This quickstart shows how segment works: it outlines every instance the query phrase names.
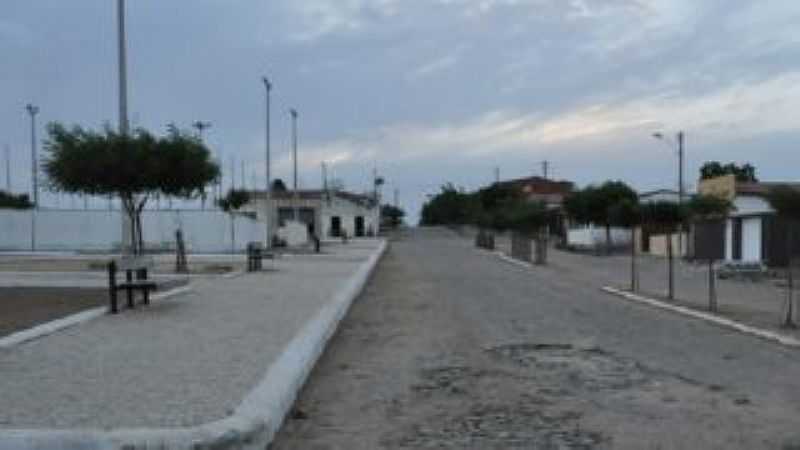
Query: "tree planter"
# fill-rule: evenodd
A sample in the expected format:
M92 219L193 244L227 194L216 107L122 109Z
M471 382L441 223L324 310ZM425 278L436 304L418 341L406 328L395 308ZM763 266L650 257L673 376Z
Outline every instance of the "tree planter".
M531 238L526 234L514 231L511 236L511 256L516 259L521 261L530 262L532 261L532 253L533 247Z

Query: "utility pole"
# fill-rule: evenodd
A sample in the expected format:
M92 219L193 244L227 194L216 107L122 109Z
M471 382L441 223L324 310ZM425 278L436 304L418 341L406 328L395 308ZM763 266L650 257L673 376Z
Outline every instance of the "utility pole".
M549 161L545 160L541 162L542 166L542 170L543 178L546 180L550 178L548 178L549 174Z
M684 174L684 142L685 136L683 131L679 131L677 135L678 147L679 171L679 206L683 206L685 197ZM683 236L685 227L683 221L680 225L678 236L678 246L681 257L687 256L684 250Z
M329 193L328 182L327 167L327 163L323 161L321 164L322 178L322 186L323 190L326 200L330 199Z
M495 179L495 183L498 184L500 183L500 169L499 167L495 167L494 172Z
M241 162L241 188L242 190L246 190L246 177L245 166L245 162L243 159Z
M119 83L119 128L120 134L125 135L129 134L128 104L127 67L127 55L125 13L125 0L117 0L118 26L118 65L119 75L118 79Z
M201 143L204 143L204 131L212 127L212 124L209 122L197 121L192 124L192 127L196 129L198 133L198 137ZM205 210L205 186L203 192L201 199L201 209ZM218 189L215 185L212 190L216 191ZM216 192L215 193L216 198Z
M399 189L395 189L394 192L394 206L397 208L399 208Z
M5 151L6 173L6 190L10 195L12 187L11 178L11 173L10 164L11 166L10 147L7 145L5 145Z
M299 207L298 203L299 199L298 186L298 172L297 149L298 143L297 130L298 112L294 109L290 109L290 112L292 120L292 134L293 156L293 169L294 177L293 181L294 197L294 221L300 221L299 212Z
M37 150L36 127L36 116L40 111L38 107L31 104L27 104L26 108L31 120L31 149L32 171L32 196L35 209L39 207L38 180L38 163Z
M273 214L272 204L271 167L271 91L273 86L269 79L265 76L262 80L264 84L266 92L266 119L265 128L266 134L265 138L266 148L265 170L266 182L266 201L265 214L266 248L269 249L272 247L271 231L271 221Z

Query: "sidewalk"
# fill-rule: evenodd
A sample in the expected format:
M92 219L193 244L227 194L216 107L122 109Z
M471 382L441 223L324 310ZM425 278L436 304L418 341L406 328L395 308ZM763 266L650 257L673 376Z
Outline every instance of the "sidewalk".
M780 326L783 316L783 310L786 293L771 280L766 279L759 282L717 279L718 315L733 320L800 339L800 331L787 329ZM551 248L548 254L548 265L562 269L561 274L576 283L581 283L599 288L606 286L628 289L630 285L630 255L596 256L567 252ZM708 311L708 265L685 262L675 259L675 300L670 303L691 308L700 311ZM640 254L638 261L640 281L640 295L667 302L667 283L668 264L665 258ZM510 254L510 238L501 235L496 239L497 250Z
M322 309L379 248L381 241L354 241L345 246L335 245L324 247L331 254L288 257L264 264L270 271L231 278L212 277L195 279L192 283L194 292L114 316L105 316L83 325L0 352L0 439L4 430L39 429L65 429L114 430L122 428L172 428L197 426L229 417L261 379L302 327Z

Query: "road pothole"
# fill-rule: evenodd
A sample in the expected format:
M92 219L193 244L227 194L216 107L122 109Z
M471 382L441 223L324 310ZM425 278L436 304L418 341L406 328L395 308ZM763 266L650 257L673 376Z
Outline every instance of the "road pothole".
M589 391L630 389L646 383L650 377L635 361L617 356L598 348L577 348L568 344L541 344L523 343L497 346L489 348L487 352L494 358L512 363L518 367L525 369L528 375L543 381L548 380L575 388Z

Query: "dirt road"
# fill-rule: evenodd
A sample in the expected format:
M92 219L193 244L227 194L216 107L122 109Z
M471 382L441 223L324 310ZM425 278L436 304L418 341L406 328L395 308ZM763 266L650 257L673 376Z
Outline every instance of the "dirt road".
M271 446L272 450L385 449L447 448L466 449L800 449L800 352L608 297L586 283L575 283L576 272L563 277L565 268L556 266L532 270L516 267L473 249L469 243L444 230L419 230L395 240L363 296L357 301L300 395L294 412Z

